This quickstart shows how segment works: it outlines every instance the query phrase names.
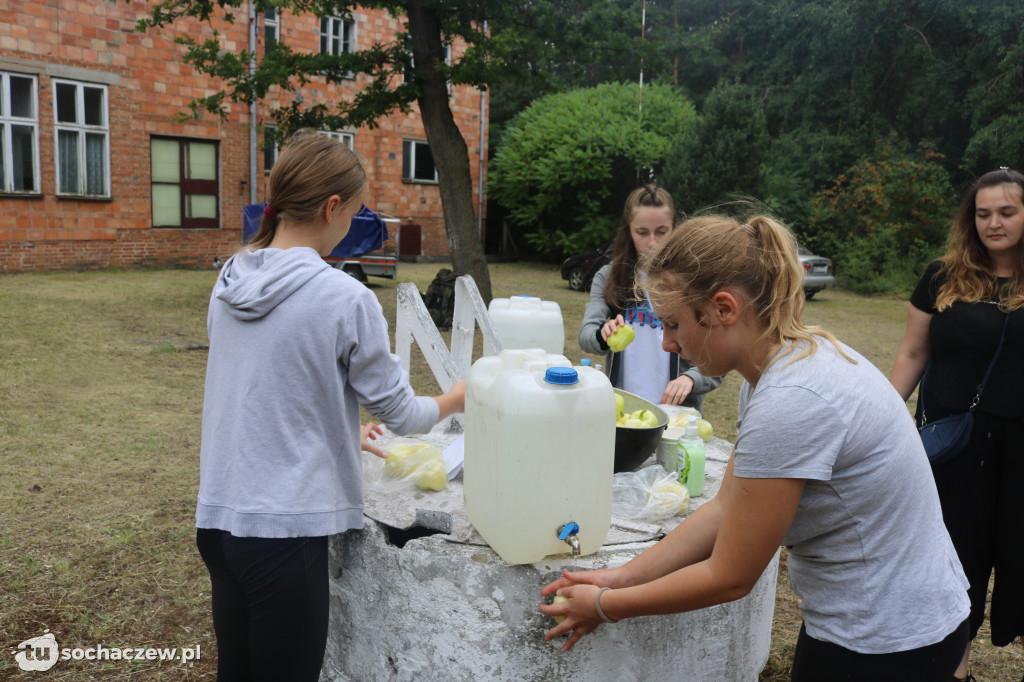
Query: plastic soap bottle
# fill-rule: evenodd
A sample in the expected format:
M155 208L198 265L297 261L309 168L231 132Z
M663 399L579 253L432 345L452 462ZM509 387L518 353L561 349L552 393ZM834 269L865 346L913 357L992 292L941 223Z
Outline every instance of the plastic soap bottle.
M691 497L696 497L702 495L704 487L705 471L705 444L699 433L698 421L696 416L691 415L687 419L684 434L677 440L677 449L679 482L686 486Z

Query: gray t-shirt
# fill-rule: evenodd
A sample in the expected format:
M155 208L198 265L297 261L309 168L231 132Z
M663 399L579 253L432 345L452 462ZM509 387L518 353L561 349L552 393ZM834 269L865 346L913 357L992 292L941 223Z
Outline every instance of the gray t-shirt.
M877 654L909 650L936 643L952 632L968 615L967 581L943 523L935 484L917 431L905 403L881 372L851 348L841 347L857 364L845 360L827 339L819 338L817 353L793 362L801 347L776 361L761 376L755 388L745 382L740 391L734 474L744 478L801 478L807 481L794 520L785 537L791 586L802 599L801 607L808 636L862 653Z

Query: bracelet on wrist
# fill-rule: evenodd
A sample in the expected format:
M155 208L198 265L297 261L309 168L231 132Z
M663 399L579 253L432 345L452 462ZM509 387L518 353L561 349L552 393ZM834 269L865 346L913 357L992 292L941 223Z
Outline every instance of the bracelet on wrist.
M608 587L601 587L595 595L595 609L600 618L606 623L614 623L618 621L609 618L604 612L601 606L600 601L602 593L611 588Z

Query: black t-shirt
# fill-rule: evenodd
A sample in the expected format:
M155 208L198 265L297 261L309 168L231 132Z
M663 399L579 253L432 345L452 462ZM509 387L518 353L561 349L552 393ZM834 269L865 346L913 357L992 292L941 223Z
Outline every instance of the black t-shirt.
M935 311L936 293L947 277L939 272L942 262L936 261L929 265L910 298L911 305L932 315L929 330L932 360L923 389L930 420L949 413L966 411L973 399L998 346L1006 315L998 309L997 301L973 303L956 302L942 312ZM1024 308L1011 312L1004 343L977 409L1004 417L1019 417L1024 415ZM933 413L931 406L940 408Z

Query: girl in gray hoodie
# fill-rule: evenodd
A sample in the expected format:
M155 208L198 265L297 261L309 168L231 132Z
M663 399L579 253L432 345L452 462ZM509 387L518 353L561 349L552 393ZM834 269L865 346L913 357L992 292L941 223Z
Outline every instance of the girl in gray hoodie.
M398 357L389 352L387 324L375 295L356 280L322 260L343 239L367 192L366 176L355 155L345 145L314 133L300 133L284 148L270 175L267 206L257 237L223 266L211 296L208 317L210 347L205 388L197 513L197 545L211 576L214 626L218 644L218 679L317 680L324 655L328 625L327 536L363 526L360 405L398 434L424 433L439 420L464 408L464 382L438 398L416 397L405 376Z

